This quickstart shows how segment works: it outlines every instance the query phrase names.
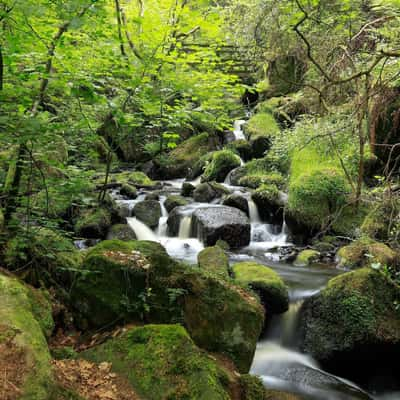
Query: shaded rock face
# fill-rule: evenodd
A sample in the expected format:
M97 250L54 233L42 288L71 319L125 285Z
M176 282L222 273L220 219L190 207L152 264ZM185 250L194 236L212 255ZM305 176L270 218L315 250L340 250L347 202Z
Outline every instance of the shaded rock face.
M303 305L301 312L301 333L302 349L310 354L316 359L329 371L362 384L370 383L374 377L395 375L395 379L399 379L399 371L386 371L390 365L397 361L400 354L400 315L395 306L400 298L400 288L382 273L369 268L363 268L342 275L331 280L326 288L316 295L306 300Z
M231 193L223 186L215 183L214 181L210 183L203 183L196 187L196 188L193 192L193 197L196 202L206 203L210 203L215 199L225 194Z
M249 208L247 199L241 196L233 194L225 198L223 202L223 205L236 208L242 211L248 216L249 216Z
M182 184L181 195L185 197L189 197L192 196L194 191L196 187L190 183L189 182L185 182Z
M151 228L157 227L159 223L159 219L161 218L161 207L158 201L154 200L146 200L136 204L133 210L134 215L141 221Z
M262 158L265 154L266 150L267 152L271 146L271 142L269 138L267 137L262 137L262 136L250 140L250 144L252 152L254 158Z
M245 213L235 208L225 206L219 207L203 208L196 210L193 214L193 222L194 230L207 246L214 246L218 240L223 240L228 243L231 248L237 248L247 246L250 242L250 233L251 229L250 222Z
M134 240L136 239L136 235L134 231L126 224L116 224L111 227L107 235L107 240L111 240L116 239L124 241Z

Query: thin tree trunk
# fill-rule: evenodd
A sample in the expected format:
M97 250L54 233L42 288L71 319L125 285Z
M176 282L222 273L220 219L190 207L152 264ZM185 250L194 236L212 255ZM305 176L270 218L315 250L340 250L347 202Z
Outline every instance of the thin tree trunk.
M3 90L4 74L4 62L2 49L2 45L0 43L0 91Z
M118 35L120 46L121 55L124 57L127 57L126 51L125 50L122 32L122 26L121 9L120 5L119 0L115 0L115 5L117 21L118 31Z

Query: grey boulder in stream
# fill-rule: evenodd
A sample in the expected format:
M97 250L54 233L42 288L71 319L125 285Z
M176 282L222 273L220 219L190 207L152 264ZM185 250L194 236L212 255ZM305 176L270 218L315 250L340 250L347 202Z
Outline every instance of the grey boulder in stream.
M250 242L250 236L251 228L249 219L244 212L232 207L224 206L217 207L201 208L193 212L193 225L195 230L206 246L214 246L218 240L223 240L227 242L231 248L237 248L247 246Z

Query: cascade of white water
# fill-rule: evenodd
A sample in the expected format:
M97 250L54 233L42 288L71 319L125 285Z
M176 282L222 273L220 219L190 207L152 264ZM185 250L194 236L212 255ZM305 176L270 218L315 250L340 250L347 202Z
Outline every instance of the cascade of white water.
M235 140L245 140L246 138L243 131L242 126L247 122L244 120L236 120L234 123L234 129L233 133L235 138Z
M250 221L252 224L255 223L260 223L261 221L257 205L254 202L250 197L248 201L249 213Z
M165 197L161 197L160 200L161 212L162 212L157 231L157 236L160 237L165 237L167 236L168 224L167 226L168 217L168 213L164 205Z
M127 222L128 224L135 233L137 237L138 240L158 241L158 239L154 232L146 225L142 222L140 221L136 218L130 217L132 218L127 218Z
M190 214L189 216L183 216L180 221L179 231L178 236L180 239L186 239L190 238L191 234L191 232L192 218Z

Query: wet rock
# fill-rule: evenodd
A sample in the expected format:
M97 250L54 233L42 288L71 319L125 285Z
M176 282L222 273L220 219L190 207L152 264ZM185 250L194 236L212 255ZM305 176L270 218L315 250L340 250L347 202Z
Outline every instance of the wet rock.
M248 216L249 216L249 208L247 199L242 196L233 194L228 196L224 199L223 204L224 205L236 208L242 211Z
M135 217L144 223L151 228L157 227L159 223L159 219L161 218L161 207L158 201L152 200L147 200L140 202L135 205L133 211Z
M230 184L235 186L239 186L239 180L247 174L247 170L245 166L242 166L235 169L230 172L229 177Z
M181 195L185 197L190 197L192 196L194 191L196 188L195 186L188 182L185 182L182 184Z
M206 203L210 203L215 199L222 196L230 193L230 191L223 186L214 182L208 183L203 183L197 186L193 193L193 197L196 202Z
M250 222L246 214L239 210L231 207L222 206L220 207L214 207L202 208L195 211L193 215L193 220L194 230L198 233L198 237L202 238L206 246L213 246L219 240L223 240L227 242L231 248L237 248L247 246L250 242L250 230L251 232Z
M88 238L104 238L106 235L108 230L111 225L111 216L108 210L101 208L96 209L91 209L83 211L77 220L75 224L75 232L78 236Z
M134 231L126 224L116 224L111 227L107 235L107 240L111 240L116 239L124 241L134 240L136 239L136 235Z
M132 185L125 183L121 186L120 190L120 194L130 199L136 199L138 195L136 187Z
M169 235L172 236L178 236L180 225L181 219L185 216L190 215L192 211L189 207L183 206L178 206L180 207L175 207L169 214L167 222Z
M184 206L188 205L188 201L184 198L180 196L175 195L171 195L170 197L169 195L164 203L164 205L169 214L174 208Z
M286 312L289 307L289 299L288 290L282 279L272 268L253 262L243 262L236 264L232 267L235 281L243 285L247 285L259 294L261 301L265 307L267 313L278 314Z
M396 305L400 298L400 288L388 276L371 268L362 268L339 276L329 281L328 286L316 295L306 300L301 311L301 317L302 349L311 355L330 371L355 381L367 383L376 373L379 377L379 370L395 363L400 354L400 315ZM399 380L399 371L393 372Z
M160 193L157 191L155 192L154 192L146 194L144 201L145 199L145 201L150 200L159 201L160 197Z

